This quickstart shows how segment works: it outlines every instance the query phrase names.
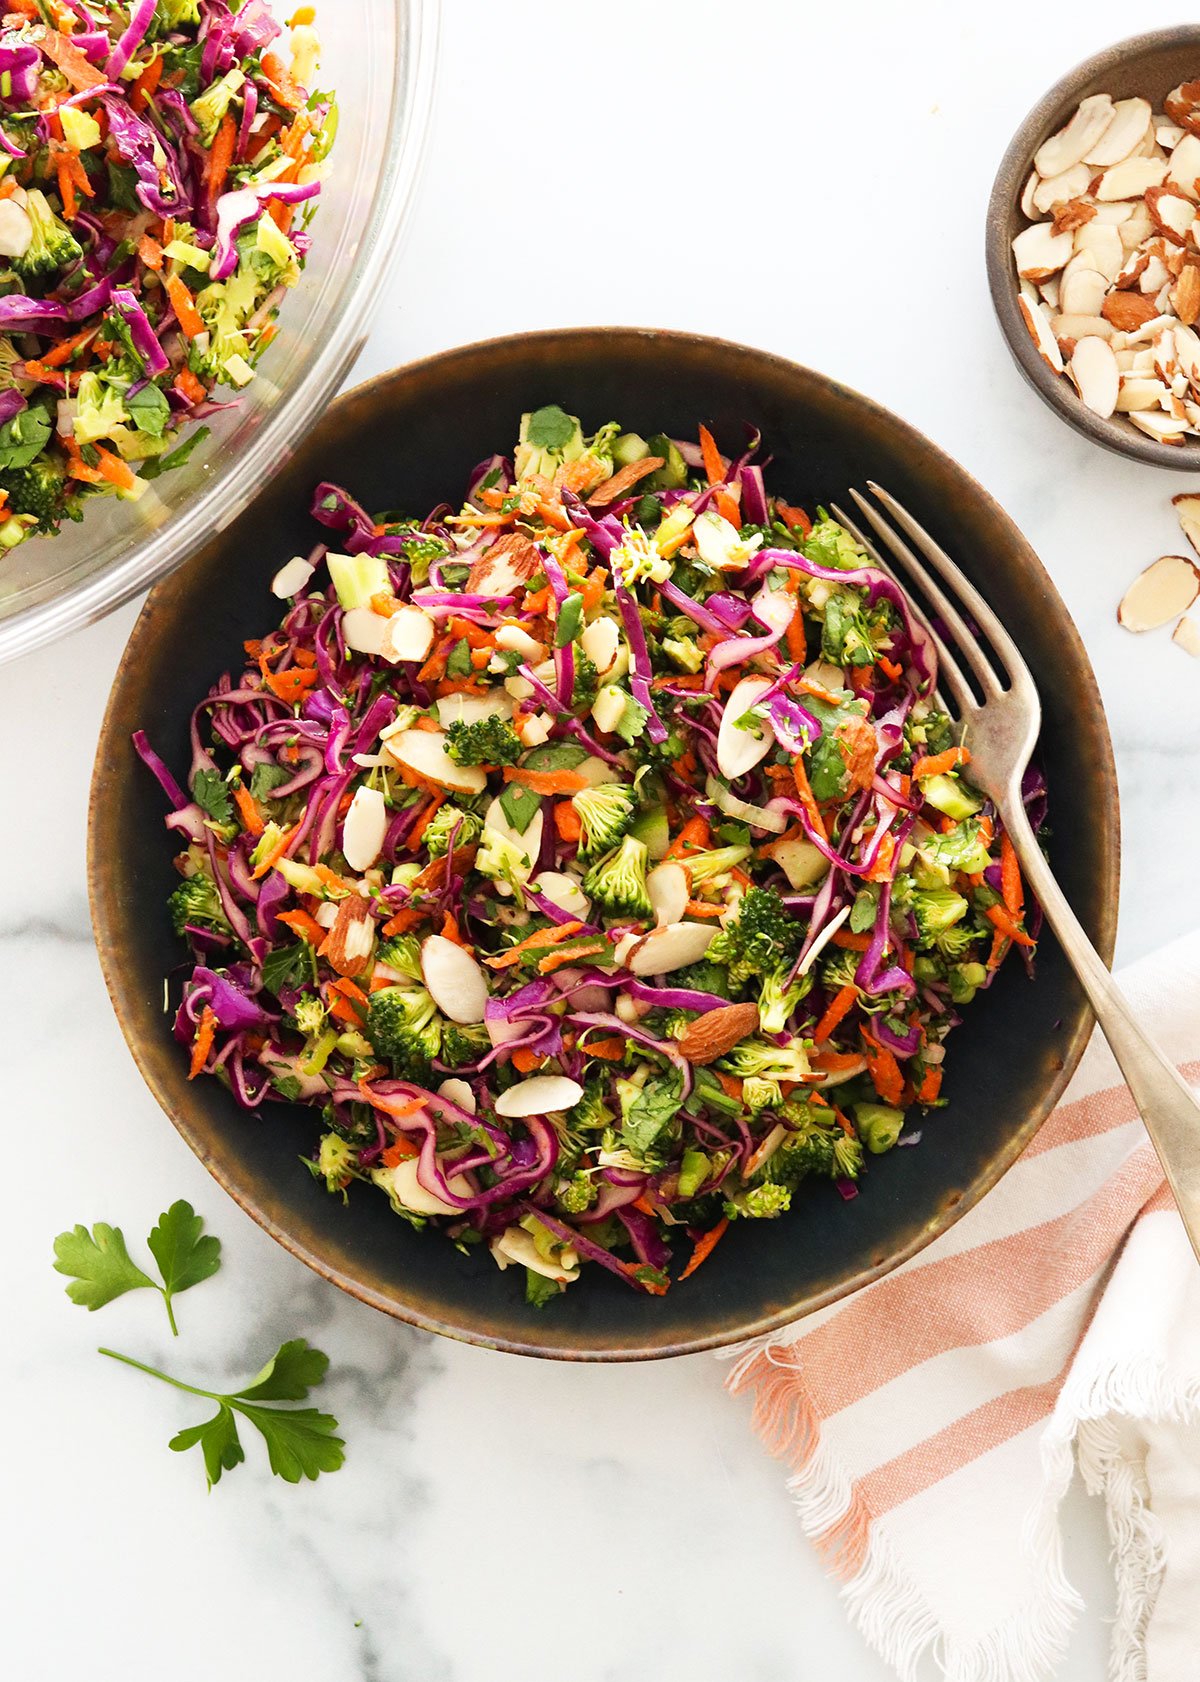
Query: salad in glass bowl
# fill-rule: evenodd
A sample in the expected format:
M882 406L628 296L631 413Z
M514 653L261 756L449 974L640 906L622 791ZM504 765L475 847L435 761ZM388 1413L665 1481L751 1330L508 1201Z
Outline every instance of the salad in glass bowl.
M757 437L734 459L701 426L697 442L582 425L553 404L524 415L513 457L493 455L471 473L464 503L426 514L368 513L340 486L317 486L311 512L331 537L275 574L284 615L196 705L185 789L139 731L134 744L166 792L180 878L169 911L190 951L174 1026L195 1078L218 1078L248 1110L279 1099L317 1113L302 1159L319 1183L346 1199L383 1193L399 1217L523 1270L529 1301L550 1301L591 1263L654 1295L702 1265L733 1221L793 1218L809 1197L851 1197L880 1156L921 1139L920 1118L938 1110L947 1036L1014 947L1031 964L1039 921L994 808L969 782L970 749L938 700L935 646L902 592L823 510L812 516L767 490ZM1026 797L1039 824L1045 788L1034 773Z

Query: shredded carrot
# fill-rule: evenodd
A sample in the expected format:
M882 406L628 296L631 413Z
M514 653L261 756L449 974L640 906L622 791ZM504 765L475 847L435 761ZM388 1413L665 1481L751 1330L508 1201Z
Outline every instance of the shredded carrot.
M685 909L688 915L703 919L710 919L719 918L723 913L725 909L724 905L713 905L693 899L688 899Z
M214 1012L210 1006L204 1006L197 1029L192 1049L188 1080L195 1079L203 1070L213 1047L217 1020Z
M143 111L158 87L163 73L164 61L162 55L156 55L141 73L134 85L130 98L131 108L138 113Z
M142 235L138 245L138 255L140 260L146 268L158 272L162 270L164 261L163 248L149 233Z
M1000 929L994 927L991 946L986 967L990 970L996 969L1006 954L1010 943L1007 938Z
M708 824L704 818L698 815L692 817L684 824L679 833L667 850L665 858L681 858L692 852L699 852L707 850L710 844L711 834Z
M857 999L857 988L851 983L841 988L829 1005L818 1023L813 1035L814 1043L820 1045L828 1040L845 1017L854 1006Z
M937 1099L940 1093L943 1072L940 1065L936 1066L931 1065L926 1069L920 1085L916 1092L916 1097L919 1102L926 1104L931 1103Z
M560 800L554 807L554 817L557 833L562 840L570 842L581 839L582 830L581 821L571 800Z
M465 947L467 943L461 933L454 915L447 909L443 914L443 921L440 933L443 938L457 945Z
M520 1047L511 1054L511 1060L514 1067L519 1073L528 1074L541 1067L545 1060L543 1056L533 1051L528 1047Z
M306 910L299 909L278 914L278 920L311 945L318 946L322 944L327 932Z
M1019 925L1012 915L998 903L988 908L985 914L987 918L1002 935L1023 947L1034 948L1035 942Z
M284 855L300 830L300 822L283 832L283 833L253 872L253 879L257 880L266 875Z
M618 1036L589 1042L584 1050L584 1055L610 1061L622 1061L625 1054L625 1043Z
M204 402L208 395L208 391L198 377L184 365L175 376L175 387L190 403L197 404Z
M741 512L736 498L730 491L722 489L717 491L714 500L718 513L736 528L741 529Z
M585 581L581 590L582 604L585 615L591 616L600 606L607 587L607 579L602 569L597 567L593 569Z
M369 1002L367 994L351 979L344 977L340 977L331 980L328 984L330 990L346 998L363 1009L368 1008Z
M812 522L803 509L788 504L777 499L775 503L775 511L784 524L794 530L799 530L805 537L812 530Z
M234 156L238 131L238 126L231 112L226 111L211 146L207 186L207 195L210 204L214 204L223 191Z
M1024 893L1019 863L1008 832L1001 834L1001 873L1002 895L1006 909L1015 919L1020 917L1024 907Z
M337 893L344 895L356 892L355 884L351 882L324 864L318 863L313 867L314 872L325 887Z
M206 331L204 322L196 307L191 293L181 279L177 276L168 276L165 283L167 292L181 330L186 338L193 339Z
M97 445L95 446L97 458L97 470L103 479L121 490L131 490L137 482L135 473L120 457Z
M894 836L890 833L883 837L877 858L866 874L866 880L874 882L891 880L895 848Z
M520 962L524 954L557 944L582 930L584 924L578 920L537 931L503 952L484 959L484 965L496 970L506 969Z
M723 483L725 478L725 468L719 451L711 434L705 426L701 425L698 434L704 469L708 485L713 486Z
M900 680L903 674L903 668L900 664L881 654L877 658L877 663L891 681L896 682Z
M59 368L69 361L73 355L90 341L95 336L96 328L88 328L56 345L41 358L41 364L47 368Z
M553 952L540 959L537 966L540 973L547 974L557 969L586 957L598 956L609 951L608 943L603 940L596 940L566 952Z
M405 907L383 924L381 932L386 938L409 932L423 921L429 915L427 911L413 907Z
M795 663L802 663L807 657L807 645L803 617L798 610L789 622L785 632L785 641L789 658Z
M914 781L948 773L960 765L964 765L970 762L970 753L965 747L959 746L931 756L920 756L913 764L911 774Z
M869 948L871 938L867 933L859 934L853 933L844 927L840 927L832 937L832 944L840 949L864 952Z
M65 158L60 157L57 163L57 179L64 217L68 221L73 220L79 211L71 172Z
M719 1071L717 1078L725 1096L740 1102L742 1098L742 1082L736 1077Z
M794 686L800 693L809 695L829 705L840 706L845 698L844 694L839 695L812 679L801 677L794 680Z
M863 1060L862 1056L851 1053L844 1053L829 1051L822 1051L813 1055L810 1060L813 1071L820 1076L842 1072L851 1068L861 1067Z
M94 89L104 84L107 79L65 35L53 29L46 29L42 38L38 43L41 52L55 63L77 92Z
M382 1151L380 1159L384 1166L391 1168L397 1167L400 1162L418 1157L420 1153L420 1146L404 1135L399 1135Z
M240 783L234 787L234 797L245 829L254 835L259 835L263 832L264 824L256 802L248 790Z
M867 1067L877 1093L884 1103L894 1106L898 1105L903 1091L904 1079L895 1055L891 1050L868 1041L871 1049L867 1057Z
M299 110L303 103L301 93L294 79L278 55L272 52L263 53L260 61L263 75L271 85L271 92L279 104L290 110Z
M828 832L823 818L812 791L801 756L797 755L793 763L793 776L800 802L813 827L823 840L828 840Z
M587 779L577 771L565 769L550 771L537 771L518 766L504 766L503 771L504 781L518 784L540 795L573 795L588 786Z
M729 1222L728 1217L723 1218L697 1241L691 1257L680 1275L680 1280L686 1279L699 1268L712 1252L728 1228Z

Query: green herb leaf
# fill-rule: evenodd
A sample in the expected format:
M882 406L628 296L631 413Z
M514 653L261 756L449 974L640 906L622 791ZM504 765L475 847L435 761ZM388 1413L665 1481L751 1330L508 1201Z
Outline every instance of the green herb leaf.
M0 428L0 469L15 469L27 466L41 454L50 437L52 428L49 413L43 408L35 406L25 409Z
M302 1400L325 1378L329 1364L329 1357L303 1339L295 1339L284 1344L249 1384L237 1392L238 1399L255 1401Z
M229 1406L222 1402L213 1418L199 1425L180 1430L167 1444L172 1451L182 1452L199 1444L202 1448L209 1491L220 1481L223 1470L231 1470L245 1459L237 1428L236 1418Z
M471 660L471 650L466 638L462 638L454 646L449 655L446 669L449 676L456 677L468 677L472 675L474 670Z
M810 757L809 780L815 800L819 803L843 797L846 791L847 765L837 741L830 735L824 733L812 747Z
M223 827L233 824L233 810L229 788L223 777L216 771L202 769L195 774L192 783L192 796L207 815Z
M152 383L147 383L135 395L126 397L125 406L137 430L156 438L162 438L168 427L171 415L169 405L162 391Z
M211 428L204 424L174 450L166 454L143 463L140 469L140 477L147 480L155 479L162 474L183 466L191 456L211 435Z
M271 791L287 782L292 774L282 767L268 762L261 762L255 766L251 777L250 792L253 798L260 803L264 801Z
M308 946L304 943L273 949L266 954L262 966L263 986L277 998L282 988L289 985L298 986L310 977L311 971Z
M573 593L568 595L558 612L555 634L555 646L560 649L577 640L583 625L583 598L581 594Z
M632 696L627 696L625 706L621 717L616 726L616 732L626 743L631 745L642 734L649 716L648 710Z
M529 444L540 448L559 449L566 445L575 434L576 422L557 405L550 405L531 413L526 433L526 439Z
M55 1270L73 1279L65 1289L71 1301L94 1311L132 1290L146 1288L157 1289L156 1283L129 1258L121 1229L97 1222L91 1233L83 1224L61 1234L54 1240Z
M856 934L866 933L874 927L878 905L878 890L872 891L869 887L859 890L853 905L849 921L850 931Z
M271 1471L290 1483L296 1484L304 1477L314 1480L323 1472L333 1472L344 1464L344 1441L335 1435L339 1424L335 1417L312 1408L298 1409L270 1409L235 1402L238 1412L258 1428L266 1443Z
M529 827L541 805L542 797L517 783L506 783L499 797L502 810L510 826L518 833L523 835Z
M526 1267L525 1301L533 1307L541 1308L562 1294L564 1288L556 1281L536 1272L532 1269Z
M220 1268L220 1242L214 1235L203 1235L203 1220L186 1200L179 1200L160 1216L147 1241L163 1279L165 1296L169 1313L172 1297L213 1276Z
M635 1155L643 1157L649 1152L663 1130L673 1119L682 1104L682 1080L676 1073L669 1077L651 1078L639 1089L622 1088L622 1116L620 1131L624 1144Z

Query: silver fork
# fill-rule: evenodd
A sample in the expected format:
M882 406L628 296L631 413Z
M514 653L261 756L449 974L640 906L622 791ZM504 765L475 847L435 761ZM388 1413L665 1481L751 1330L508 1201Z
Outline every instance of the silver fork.
M883 571L903 586L903 573L917 584L945 624L956 646L954 653L924 616L914 610L937 647L941 678L970 730L970 778L996 805L1028 882L1087 996L1138 1107L1173 1192L1195 1253L1200 1259L1200 1105L1167 1057L1142 1027L1075 916L1038 845L1025 811L1020 786L1041 726L1041 703L1028 666L999 619L959 568L900 504L877 484L868 481L870 491L928 563L928 568L873 505L855 489L850 492L859 510L897 563L899 576L863 531L835 506L834 513ZM964 619L964 611L972 616L997 656L1000 674ZM969 666L984 698L980 703L967 681L959 657Z

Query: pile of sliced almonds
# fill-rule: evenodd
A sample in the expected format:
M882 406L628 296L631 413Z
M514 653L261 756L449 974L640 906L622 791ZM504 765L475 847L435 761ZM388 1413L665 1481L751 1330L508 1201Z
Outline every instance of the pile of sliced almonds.
M1200 657L1200 622L1188 615L1200 596L1200 568L1192 557L1169 554L1161 556L1137 576L1118 607L1118 621L1127 630L1138 633L1159 629L1174 620L1173 641L1194 657ZM1182 530L1196 554L1200 556L1200 495L1185 493L1172 498Z
M1200 309L1200 80L1179 85L1166 97L1161 115L1146 99L1095 94L1084 99L1067 125L1040 146L1019 204L1029 223L1012 242L1023 318L1042 358L1055 372L1068 374L1084 404L1103 419L1119 413L1134 427L1158 442L1175 445L1200 434L1200 337L1194 329Z

